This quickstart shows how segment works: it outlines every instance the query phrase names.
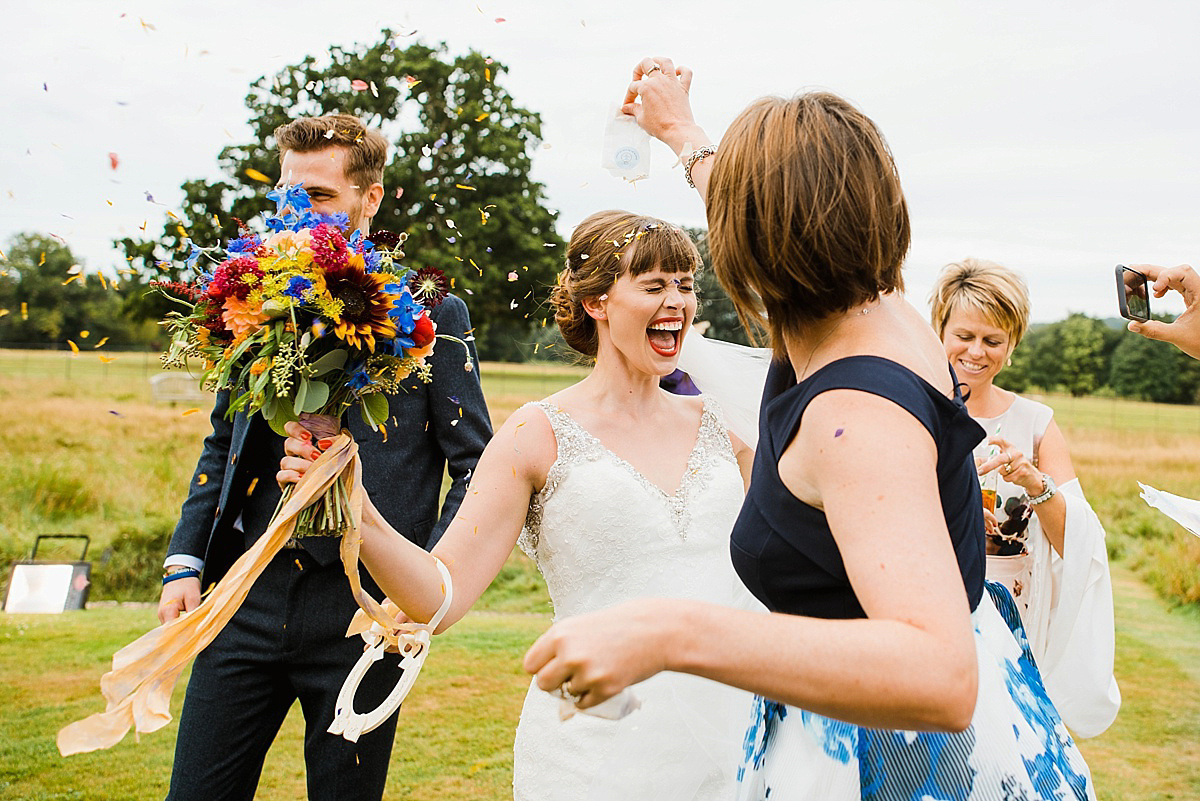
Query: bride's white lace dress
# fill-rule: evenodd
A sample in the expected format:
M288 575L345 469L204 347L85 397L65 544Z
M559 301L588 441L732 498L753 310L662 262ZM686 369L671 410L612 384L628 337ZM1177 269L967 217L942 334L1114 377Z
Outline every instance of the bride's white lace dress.
M732 570L728 539L743 498L742 480L722 418L714 403L706 401L699 432L680 486L669 495L608 449L559 408L545 401L536 404L549 418L559 445L543 491L534 496L520 543L544 575L558 620L646 596L699 599L741 608L759 608ZM734 797L739 756L752 696L695 676L664 672L632 688L642 707L618 722L582 714L560 721L560 700L532 685L525 701L515 741L514 794L517 801L579 801L601 799L669 801L724 800Z

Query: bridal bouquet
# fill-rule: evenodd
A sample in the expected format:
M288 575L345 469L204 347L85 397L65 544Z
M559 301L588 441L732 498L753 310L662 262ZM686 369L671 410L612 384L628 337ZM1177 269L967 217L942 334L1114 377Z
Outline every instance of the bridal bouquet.
M157 730L169 722L171 690L188 662L214 639L238 608L267 564L293 536L341 536L341 555L351 592L371 625L384 632L342 688L345 699L335 721L337 731L352 741L387 717L407 692L426 654L431 628L405 624L362 588L358 564L361 526L386 526L363 490L357 444L340 426L341 414L356 404L368 425L382 430L389 415L388 397L410 376L431 381L427 360L438 336L421 300L433 307L444 298L444 276L428 268L411 277L400 267L402 236L344 234L346 215L316 215L303 188L284 186L267 193L277 204L265 237L243 231L218 260L213 249L190 248L189 267L206 253L217 266L192 283L162 283L156 287L183 307L162 321L172 335L164 363L182 367L188 358L203 359L202 386L230 392L229 413L261 414L278 433L288 420L299 420L321 439L322 452L298 483L289 485L266 531L239 557L198 607L159 626L118 651L111 671L100 680L107 709L63 727L56 740L63 755L109 747L119 741L132 725L139 733ZM353 693L370 660L393 642L404 656L406 669L384 706L366 716L354 712ZM448 572L443 574L447 595L441 614L452 599ZM463 369L474 369L468 353Z
M269 232L265 237L246 231L226 248L223 261L193 243L188 266L207 255L217 266L191 284L157 283L155 288L184 307L162 320L172 339L163 360L167 367L184 367L190 357L202 360L201 386L231 392L228 413L261 414L278 434L288 421L303 420L313 429L321 427L320 415L328 418L318 436L334 436L340 428L337 418L357 404L363 420L374 429L382 429L389 415L387 394L396 392L410 375L428 383L431 371L427 362L437 334L423 304L414 297L410 281L417 280L422 299L434 306L444 297L440 282L426 270L411 279L399 265L405 236L380 231L367 240L359 230L346 237L346 215L316 215L304 187L281 186L268 193L278 208L266 221ZM340 535L346 528L344 485L338 482L300 517L296 535Z

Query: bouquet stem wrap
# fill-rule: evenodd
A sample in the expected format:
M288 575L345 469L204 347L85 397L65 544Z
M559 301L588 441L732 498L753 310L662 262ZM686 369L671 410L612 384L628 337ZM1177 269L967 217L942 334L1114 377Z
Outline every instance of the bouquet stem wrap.
M412 626L400 623L362 588L358 570L361 525L388 526L363 491L358 447L348 431L342 431L312 465L283 502L265 533L237 561L197 608L157 627L118 651L113 658L112 669L101 678L101 691L106 701L106 710L66 726L57 733L57 746L64 756L112 747L133 727L138 734L158 730L170 722L169 704L174 685L187 664L215 638L241 605L257 577L293 535L301 512L328 493L338 480L346 490L350 519L341 543L341 557L354 596L366 616L392 635Z

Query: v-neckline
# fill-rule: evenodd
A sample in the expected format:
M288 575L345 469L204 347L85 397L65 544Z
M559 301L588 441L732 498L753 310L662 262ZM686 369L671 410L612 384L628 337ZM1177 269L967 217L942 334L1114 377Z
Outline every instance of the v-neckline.
M556 404L547 402L551 407L613 460L633 475L635 479L654 490L669 502L680 500L688 484L688 479L698 471L695 462L700 451L705 427L708 423L709 409L706 399L703 403L702 413L693 444L688 456L683 473L674 492L668 493L627 460L617 454L613 450L576 420L573 416Z

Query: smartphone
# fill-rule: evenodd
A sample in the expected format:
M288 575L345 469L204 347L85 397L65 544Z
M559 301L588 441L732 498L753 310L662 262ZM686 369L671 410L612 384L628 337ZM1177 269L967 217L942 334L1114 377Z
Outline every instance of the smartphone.
M1149 283L1147 277L1138 271L1122 265L1116 265L1116 277L1119 311L1121 316L1127 319L1138 321L1147 321L1150 317L1150 296Z

